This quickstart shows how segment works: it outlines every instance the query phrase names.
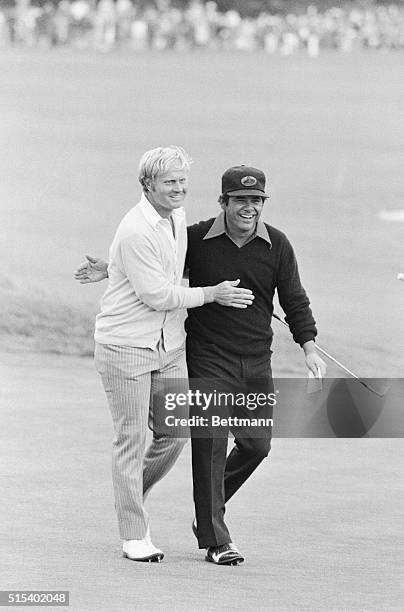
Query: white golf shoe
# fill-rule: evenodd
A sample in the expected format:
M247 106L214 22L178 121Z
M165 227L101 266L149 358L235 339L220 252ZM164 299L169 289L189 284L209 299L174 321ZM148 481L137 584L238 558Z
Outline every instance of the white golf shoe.
M148 528L144 538L141 540L124 540L123 545L123 557L127 558L133 561L146 562L160 562L164 557L164 553L155 547L151 541L149 528Z

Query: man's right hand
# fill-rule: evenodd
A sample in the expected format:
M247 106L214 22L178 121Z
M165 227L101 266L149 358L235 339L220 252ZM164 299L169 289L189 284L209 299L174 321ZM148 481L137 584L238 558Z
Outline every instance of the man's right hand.
M77 269L74 274L75 279L82 284L89 283L98 282L108 277L108 264L104 260L86 255L87 261L81 264Z
M216 302L224 306L244 309L253 303L254 295L250 289L236 287L240 283L240 279L233 281L224 281L217 285L212 287L202 287L205 295L205 303L212 302Z

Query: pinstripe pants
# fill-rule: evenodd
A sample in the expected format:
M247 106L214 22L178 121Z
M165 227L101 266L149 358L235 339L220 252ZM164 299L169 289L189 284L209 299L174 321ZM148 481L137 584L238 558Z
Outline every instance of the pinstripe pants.
M151 401L160 395L169 379L176 379L184 392L188 389L188 381L184 346L169 352L164 351L161 340L155 349L111 345L95 344L95 365L101 377L111 413L114 427L114 434L112 453L112 476L120 537L125 540L134 539L144 539L148 525L148 516L144 506L144 500L151 487L171 469L181 452L186 442L185 438L175 438L175 431L171 431L169 436L162 434L160 424L166 415L163 402ZM146 452L146 443L147 425L153 432L153 439Z

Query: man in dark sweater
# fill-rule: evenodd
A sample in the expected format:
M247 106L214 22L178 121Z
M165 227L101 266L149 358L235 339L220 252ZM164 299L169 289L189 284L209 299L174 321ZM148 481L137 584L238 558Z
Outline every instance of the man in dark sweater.
M303 348L308 369L316 376L325 374L326 365L316 352L314 341L317 332L307 296L301 284L294 252L286 236L279 230L262 222L260 217L266 198L264 173L252 167L240 166L227 169L222 178L222 193L219 200L223 212L217 217L189 227L186 266L189 270L190 286L213 285L227 278L240 278L240 286L251 289L255 297L253 304L244 310L226 309L214 303L189 310L186 323L187 339L187 362L190 381L205 382L211 380L210 391L216 383L228 382L230 390L272 392L271 357L273 298L276 290L294 339ZM235 436L234 447L227 458L227 436L196 427L192 428L192 456L194 497L196 513L193 529L201 548L207 548L207 559L219 564L240 562L244 558L234 545L224 520L225 504L270 452L271 426L260 428L259 435L245 428L230 428Z
M326 365L316 351L314 340L317 333L308 298L300 281L296 259L290 243L283 232L259 220L267 198L264 173L256 168L237 166L227 170L222 176L222 193L219 199L222 210L218 217L188 227L188 245L186 263L191 287L215 285L228 278L240 279L239 286L250 289L255 297L253 304L244 309L229 309L214 303L190 309L186 323L187 339L187 362L191 388L203 386L212 393L217 385L226 391L250 393L264 392L268 397L273 390L271 358L273 299L276 291L294 339L303 349L307 366L314 376L325 375ZM207 549L206 559L218 565L240 563L245 559L233 543L224 519L225 505L269 453L271 438L271 425L253 428L232 426L230 418L223 427L191 427L193 480L196 517L192 526L200 547ZM79 268L76 278L82 282L101 280L107 275L106 264L98 259L89 258L89 262ZM236 442L227 457L228 431L233 433ZM221 412L222 417L241 413L233 405Z

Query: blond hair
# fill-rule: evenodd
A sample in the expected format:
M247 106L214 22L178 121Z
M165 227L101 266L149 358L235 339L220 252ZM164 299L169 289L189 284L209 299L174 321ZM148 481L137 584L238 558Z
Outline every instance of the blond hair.
M182 147L171 145L167 147L159 147L148 151L143 154L139 163L139 181L143 188L143 190L147 190L147 180L153 180L159 174L163 174L167 172L169 167L173 162L178 161L180 165L180 169L190 170L190 164L194 161Z

